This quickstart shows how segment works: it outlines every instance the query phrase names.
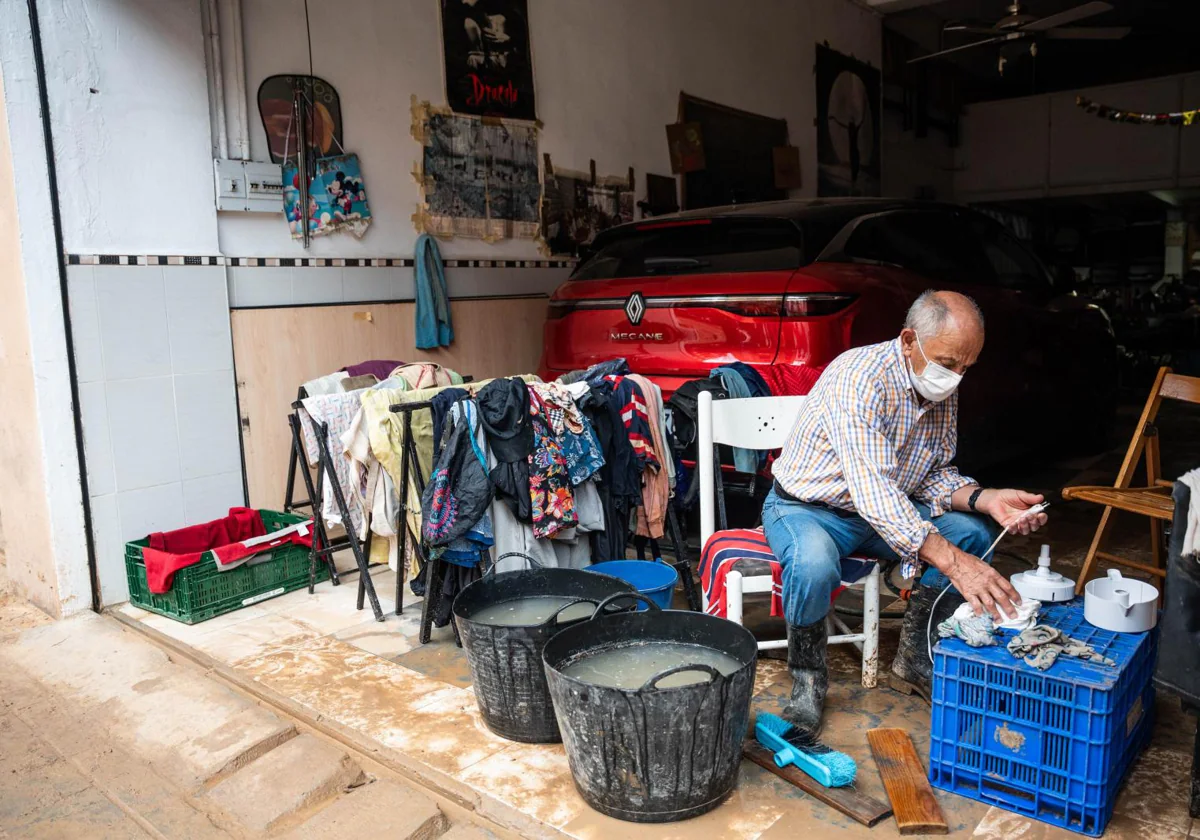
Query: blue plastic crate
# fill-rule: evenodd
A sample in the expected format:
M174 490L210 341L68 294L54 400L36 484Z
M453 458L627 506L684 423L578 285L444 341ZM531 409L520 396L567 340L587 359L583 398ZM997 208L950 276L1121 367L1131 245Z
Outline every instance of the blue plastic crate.
M1157 642L1157 633L1121 634L1100 630L1084 621L1082 599L1043 608L1041 621L1089 644L1117 663L1113 668L1061 656L1049 670L1041 671L1012 656L1005 647L1014 634L1006 630L993 647L971 648L958 639L943 640L934 648L934 661L929 779L934 786L1083 834L1099 836L1110 819L1119 786L1132 761L1149 741L1154 715L1153 668Z

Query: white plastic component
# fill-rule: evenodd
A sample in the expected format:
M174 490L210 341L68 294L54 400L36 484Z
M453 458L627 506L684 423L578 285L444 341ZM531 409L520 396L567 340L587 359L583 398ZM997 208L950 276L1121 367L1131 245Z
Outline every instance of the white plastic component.
M1099 578L1088 583L1085 588L1084 614L1087 621L1098 628L1115 632L1135 633L1148 631L1156 625L1159 592L1157 588L1141 581L1124 578L1118 570L1110 569L1106 578Z
M247 161L218 159L214 161L216 184L216 204L218 211L283 213L281 168L278 164Z
M1048 545L1042 544L1038 562L1038 568L1034 571L1021 572L1011 576L1010 581L1022 598L1033 599L1046 603L1070 601L1074 596L1075 581L1064 577L1050 569L1051 561Z

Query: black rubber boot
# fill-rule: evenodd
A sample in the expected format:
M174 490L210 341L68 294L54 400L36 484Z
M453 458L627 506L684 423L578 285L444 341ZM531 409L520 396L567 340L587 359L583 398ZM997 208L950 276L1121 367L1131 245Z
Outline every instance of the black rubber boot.
M827 654L827 632L825 619L805 627L788 625L788 667L793 680L791 696L781 714L784 719L815 734L820 731L823 709L828 687Z
M935 588L918 586L909 600L905 614L897 654L892 664L888 685L894 690L910 695L914 693L930 704L932 673L932 664L929 658L929 646L937 641L937 625L951 615L965 600L955 589L951 589L942 596L934 613L933 606L942 590ZM934 616L930 623L931 611Z

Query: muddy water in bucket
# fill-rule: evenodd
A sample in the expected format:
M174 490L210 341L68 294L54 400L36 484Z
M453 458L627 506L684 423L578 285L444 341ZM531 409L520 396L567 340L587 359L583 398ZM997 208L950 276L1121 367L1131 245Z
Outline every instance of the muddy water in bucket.
M742 664L731 656L710 648L679 643L659 642L613 648L592 653L562 669L563 675L596 685L615 688L640 689L654 676L677 667L692 665L711 666L723 676L729 676L740 668ZM698 669L670 674L657 681L658 688L673 688L711 681L710 671Z
M594 617L558 631L543 647L545 670L574 783L584 801L603 814L634 822L661 823L694 817L716 808L734 790L746 735L758 652L754 636L738 624L700 613L660 610L652 600L640 594L613 596L600 604ZM609 613L610 606L636 600L649 606L648 611Z
M558 622L563 623L589 618L595 609L595 603L564 596L538 596L491 604L470 614L471 621L497 626L527 626L540 625L558 613ZM579 602L566 609L562 609L573 602Z
M634 593L627 582L578 570L560 569L532 569L488 575L465 588L454 601L453 612L472 674L473 688L484 722L492 732L508 739L530 743L547 743L561 740L542 664L542 650L547 641L560 630L592 615L597 603L619 592Z

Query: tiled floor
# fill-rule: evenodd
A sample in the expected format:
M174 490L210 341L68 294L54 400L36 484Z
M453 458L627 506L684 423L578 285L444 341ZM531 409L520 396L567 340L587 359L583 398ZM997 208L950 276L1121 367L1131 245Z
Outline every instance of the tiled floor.
M517 744L495 737L481 724L465 660L449 628L435 630L432 644L418 645L420 601L410 598L403 614L379 623L355 609L356 579L350 577L340 588L323 583L313 596L302 590L190 627L125 605L121 612L208 654L319 715L376 742L380 759L395 762L429 783L473 803L481 813L527 836L593 838L791 838L800 835L898 837L891 818L869 831L747 761L743 763L737 791L722 807L696 820L671 825L643 826L621 823L593 812L576 794L562 747ZM1161 700L1155 740L1128 779L1105 837L1185 839L1195 829L1187 811L1187 781L1194 721L1169 700ZM831 655L831 679L825 736L830 745L852 754L859 763L858 788L880 799L886 798L866 744L865 731L878 726L902 727L913 736L919 754L927 754L929 712L921 703L883 688L867 691L860 686L857 660L839 650ZM950 794L936 792L954 836L1035 840L1079 836ZM762 659L755 689L754 709L777 710L790 685L782 662ZM373 578L385 606L392 601L393 573L378 571ZM884 663L895 643L897 622L884 622Z

